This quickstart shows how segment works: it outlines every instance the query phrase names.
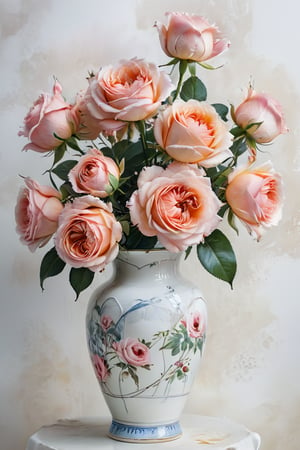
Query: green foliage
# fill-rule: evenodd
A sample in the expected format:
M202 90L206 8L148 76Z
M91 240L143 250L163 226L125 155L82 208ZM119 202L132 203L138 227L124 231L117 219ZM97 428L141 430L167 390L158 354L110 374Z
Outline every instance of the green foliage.
M46 253L42 260L40 268L40 285L43 291L44 280L45 281L48 277L52 277L57 275L62 272L65 266L65 262L61 260L57 253L56 248L54 247Z
M186 80L183 84L180 94L180 96L184 101L188 101L190 99L194 99L200 101L205 101L207 98L207 92L206 88L204 84L199 78L195 76L192 76Z
M205 238L205 241L197 246L198 259L206 270L213 275L218 278L229 283L231 287L236 273L236 258L234 252L230 243L226 236L218 229Z
M157 243L157 237L149 237L145 236L139 231L137 227L132 227L131 226L129 235L126 239L126 248L130 250L131 249L145 249L145 250L154 248L156 243Z
M68 181L68 175L71 169L74 168L77 163L77 161L75 160L67 160L59 164L54 168L52 169L52 173L53 173L57 176L64 181Z
M76 294L76 299L74 300L77 300L79 296L82 291L89 287L93 280L95 273L91 271L87 268L73 268L70 270L69 279L70 283Z
M227 115L228 117L229 108L227 106L220 103L214 103L216 104L212 104L212 105L215 109L223 121L224 120L226 123L228 120Z
M248 147L247 146L246 139L242 136L235 140L230 148L233 154L236 159L240 157L243 153L247 151Z

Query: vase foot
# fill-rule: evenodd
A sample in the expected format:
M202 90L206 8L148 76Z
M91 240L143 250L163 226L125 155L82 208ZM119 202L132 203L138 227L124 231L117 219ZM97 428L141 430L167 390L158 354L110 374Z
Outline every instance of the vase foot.
M109 437L119 441L135 443L136 442L147 443L164 442L174 440L180 438L182 434L182 430L178 421L172 423L159 425L153 425L149 426L141 425L124 424L113 420L109 430Z

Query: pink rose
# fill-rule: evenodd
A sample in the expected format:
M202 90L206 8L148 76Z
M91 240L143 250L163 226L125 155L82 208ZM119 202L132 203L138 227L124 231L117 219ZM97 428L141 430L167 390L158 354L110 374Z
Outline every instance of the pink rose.
M195 166L173 162L165 169L157 166L145 167L138 177L138 190L134 191L127 205L130 211L131 222L146 236L157 236L161 244L171 252L183 251L188 247L200 242L216 228L221 218L217 214L221 203L211 188L210 179L203 176L203 171Z
M190 313L186 320L182 321L183 325L187 328L189 336L193 338L199 338L203 337L206 331L206 316L205 316L199 311L195 311Z
M76 133L79 138L85 140L94 140L99 137L100 133L110 136L119 133L125 134L129 125L125 122L114 120L105 120L107 119L100 120L96 118L89 112L87 99L91 96L87 91L83 92L82 91L77 94L75 109L80 118L80 124ZM93 77L89 79L89 83L93 78Z
M166 13L168 20L167 26L157 23L156 24L159 34L160 42L163 50L168 56L188 60L200 62L208 60L221 53L230 46L230 41L221 38L220 33L217 27L210 24L204 17L183 13L173 12Z
M255 123L262 123L259 125L254 125L247 129L247 133L259 144L268 143L270 142L279 135L287 132L288 130L286 126L281 105L274 99L265 93L256 93L251 86L248 90L248 94L246 98L236 109L234 113L234 117L236 124L240 127L245 129L249 125Z
M84 101L86 92L81 90L76 97L76 102L74 108L79 117L79 125L76 134L80 139L87 140L93 140L97 139L99 135L103 130L103 128L100 121L92 116L89 112Z
M57 228L59 215L64 208L60 200L61 194L53 188L48 186L42 186L38 183L30 178L25 178L26 187L22 188L19 193L15 210L15 216L17 227L17 231L20 235L20 241L29 246L30 251L34 251L37 247L41 247L47 243Z
M110 327L113 321L111 317L112 316L104 315L102 316L101 317L100 322L101 328L105 331L107 331Z
M115 217L112 212L112 206L92 196L85 196L77 198L72 202L66 204L59 218L59 224L55 239L55 244L57 252L61 259L75 268L85 267L93 271L103 270L104 266L114 260L118 253L118 244L122 235L122 229L120 223L116 221Z
M134 338L127 338L113 344L113 347L117 353L120 358L126 363L135 366L144 366L150 364L150 352L148 347Z
M227 201L235 215L245 224L249 232L256 234L258 240L261 236L264 228L277 224L281 218L282 202L282 183L280 175L274 171L271 162L268 162L259 167L253 168L238 168L233 171L228 178L228 185L226 189L226 197Z
M161 112L154 124L154 131L155 137L159 145L175 160L186 163L197 163L204 167L211 167L219 164L232 154L229 148L231 145L231 136L225 125L213 107L207 103L191 99L186 102L178 100Z
M89 79L89 87L85 95L84 100L87 109L92 116L102 122L102 128L111 131L118 130L124 126L123 121L137 121L146 119L155 115L162 102L171 91L172 87L171 81L168 75L160 70L153 64L135 58L127 61L123 61L115 68L110 66L102 68L97 75Z
M62 141L56 138L54 134L63 139L68 139L76 130L79 124L79 117L70 105L65 102L61 94L62 90L61 85L56 81L53 88L53 95L47 94L41 94L37 101L33 105L24 120L24 129L18 133L21 136L29 137L30 142L24 146L23 150L32 150L43 153L50 151L61 145Z
M79 161L69 173L68 177L74 191L78 193L86 193L103 198L108 196L113 190L109 179L109 175L113 176L118 180L120 175L120 171L117 165L112 158L106 157L100 150L92 149L87 152L87 154L81 157Z
M109 373L108 369L104 360L104 359L96 354L93 354L92 357L92 361L95 371L97 377L101 382L105 382L110 374Z

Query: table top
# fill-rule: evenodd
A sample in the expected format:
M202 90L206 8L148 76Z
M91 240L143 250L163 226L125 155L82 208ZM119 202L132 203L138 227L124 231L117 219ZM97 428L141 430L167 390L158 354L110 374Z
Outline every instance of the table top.
M242 425L236 423L226 418L202 416L196 415L183 415L180 421L183 431L183 435L178 439L169 442L161 443L129 443L119 442L108 437L107 435L111 420L108 418L93 418L63 419L49 426L44 426L29 438L27 445L26 450L100 450L145 450L157 450L160 448L167 450L171 449L198 450L210 449L227 450L258 450L260 446L260 436L256 433L252 432Z

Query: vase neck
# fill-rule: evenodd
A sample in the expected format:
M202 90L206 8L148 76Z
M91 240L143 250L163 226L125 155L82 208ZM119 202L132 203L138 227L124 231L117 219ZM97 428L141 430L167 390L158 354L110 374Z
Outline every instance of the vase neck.
M139 251L134 250L132 251L121 251L116 261L117 265L116 266L117 276L121 276L123 275L136 277L145 273L153 275L158 279L165 279L178 273L178 268L181 257L181 254L171 253L165 250Z

